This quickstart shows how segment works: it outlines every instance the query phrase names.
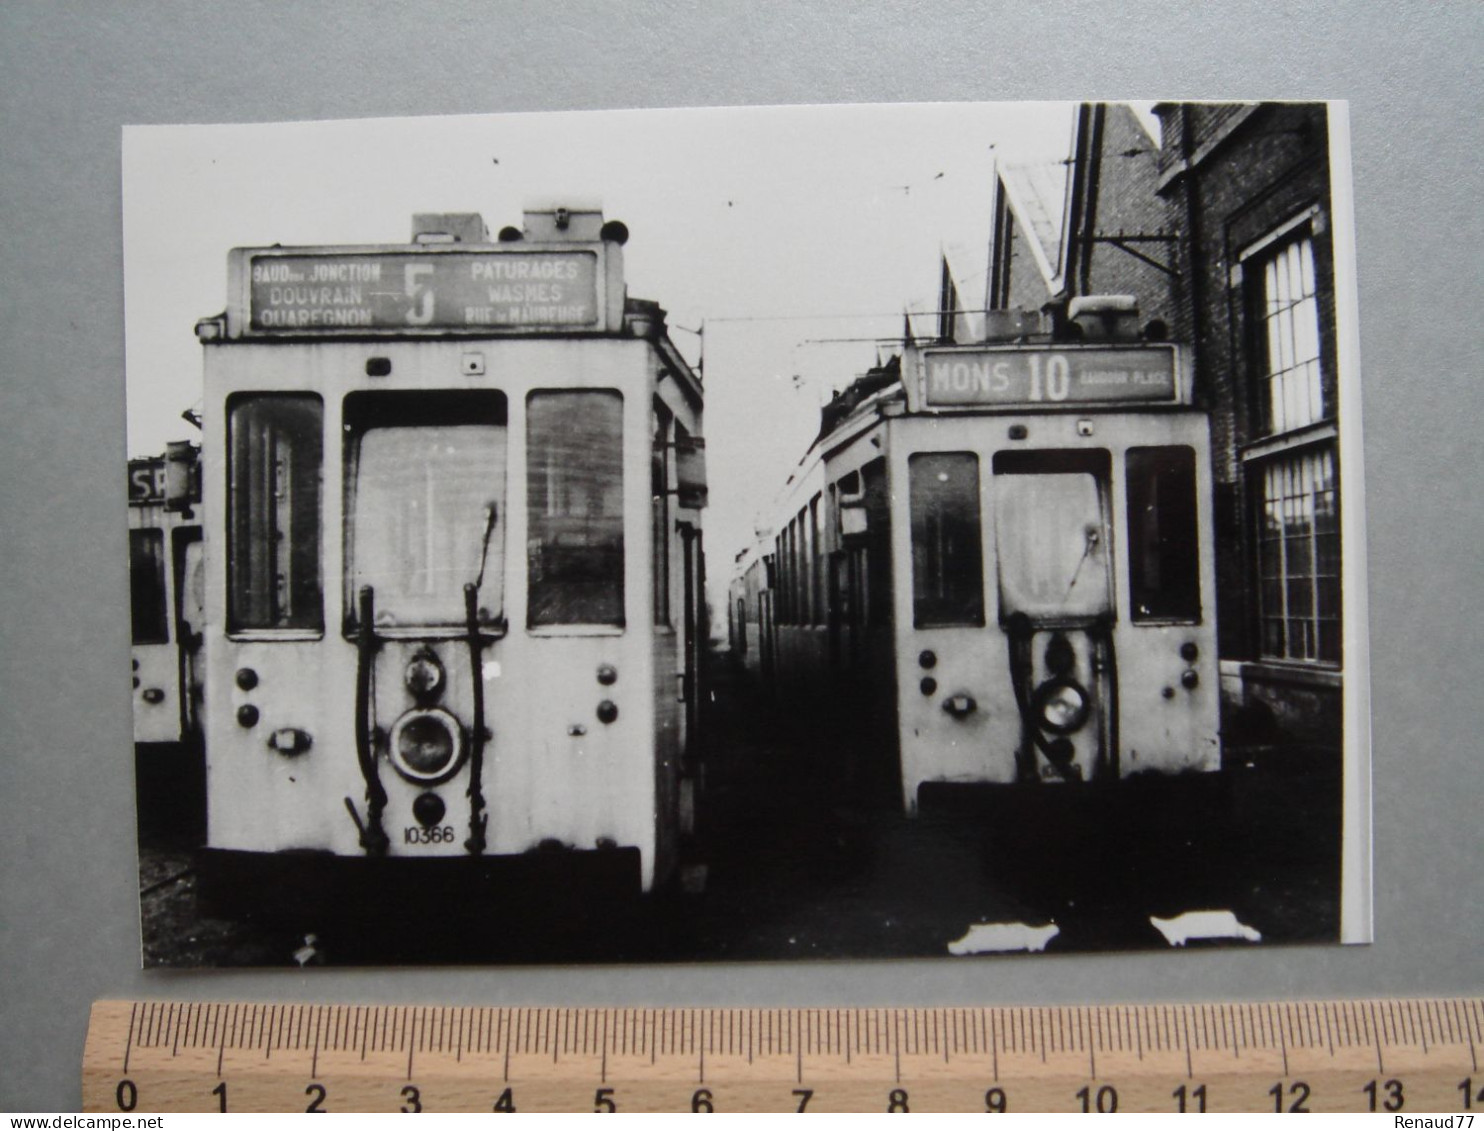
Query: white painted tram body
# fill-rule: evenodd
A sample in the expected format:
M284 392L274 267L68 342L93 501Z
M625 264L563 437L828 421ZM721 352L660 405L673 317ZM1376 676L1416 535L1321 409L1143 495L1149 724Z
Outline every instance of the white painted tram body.
M877 764L848 771L880 783L910 813L923 792L963 786L1066 785L1206 773L1220 766L1209 426L1205 413L1193 405L1187 360L1180 346L1119 338L1058 340L1046 335L971 344L906 345L898 357L863 377L826 410L821 435L800 463L759 543L740 555L729 598L733 653L781 697L839 720L839 741Z
M229 882L291 857L363 863L487 865L533 857L610 861L647 891L674 867L697 716L703 575L700 516L705 499L700 381L667 338L659 306L626 297L622 253L626 230L589 207L534 208L492 242L477 215L417 216L412 245L237 249L230 254L228 310L197 325L205 351L204 494L207 502L206 647L209 863Z

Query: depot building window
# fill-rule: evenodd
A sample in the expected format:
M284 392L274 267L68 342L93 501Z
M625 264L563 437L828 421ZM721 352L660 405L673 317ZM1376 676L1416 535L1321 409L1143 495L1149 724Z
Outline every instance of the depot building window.
M1341 614L1338 455L1331 384L1327 377L1321 309L1333 287L1326 287L1315 239L1313 214L1305 214L1249 250L1242 259L1256 404L1256 440L1243 454L1254 532L1258 578L1258 654L1264 659L1338 664L1341 659Z
M1285 433L1314 423L1327 415L1320 366L1320 329L1313 240L1305 233L1267 250L1257 263L1247 265L1257 287L1253 307L1257 319L1262 373L1260 382L1264 431L1269 434Z
M1326 446L1293 457L1269 461L1256 469L1261 487L1258 552L1260 572L1259 596L1260 642L1263 657L1336 663L1341 661L1341 606L1339 508L1334 451Z
M534 627L565 625L624 625L623 439L621 394L611 390L565 390L532 392L527 400L528 568L528 625Z
M322 631L323 625L321 562L321 509L323 446L321 397L311 394L250 394L239 394L228 399L228 630L286 629Z

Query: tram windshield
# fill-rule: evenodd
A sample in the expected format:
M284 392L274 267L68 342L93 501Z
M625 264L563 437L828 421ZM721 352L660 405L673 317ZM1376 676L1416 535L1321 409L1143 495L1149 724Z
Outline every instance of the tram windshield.
M1091 473L999 474L995 480L995 508L1002 615L1023 613L1034 619L1095 616L1112 609L1099 483Z
M481 579L478 604L480 621L489 623L500 615L503 590L503 538L500 528L505 494L507 437L504 396L488 393L360 394L347 398L347 586L347 609L356 609L356 594L367 585L373 590L375 624L380 629L460 627L465 624L464 585Z

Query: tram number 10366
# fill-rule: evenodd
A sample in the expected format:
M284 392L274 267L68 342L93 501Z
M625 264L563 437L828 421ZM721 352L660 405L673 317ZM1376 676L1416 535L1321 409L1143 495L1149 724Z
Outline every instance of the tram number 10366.
M457 835L455 828L450 825L429 827L409 826L404 828L402 844L407 845L420 845L452 843Z

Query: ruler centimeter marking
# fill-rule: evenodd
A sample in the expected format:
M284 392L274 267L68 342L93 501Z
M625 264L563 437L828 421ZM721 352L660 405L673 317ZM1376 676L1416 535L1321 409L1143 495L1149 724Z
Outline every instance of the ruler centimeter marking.
M87 1112L505 1111L1071 1111L1484 1112L1484 1084L1475 1050L1484 1038L1484 998L1140 1006L822 1009L445 1007L103 1001L93 1006L83 1064L83 1107Z

